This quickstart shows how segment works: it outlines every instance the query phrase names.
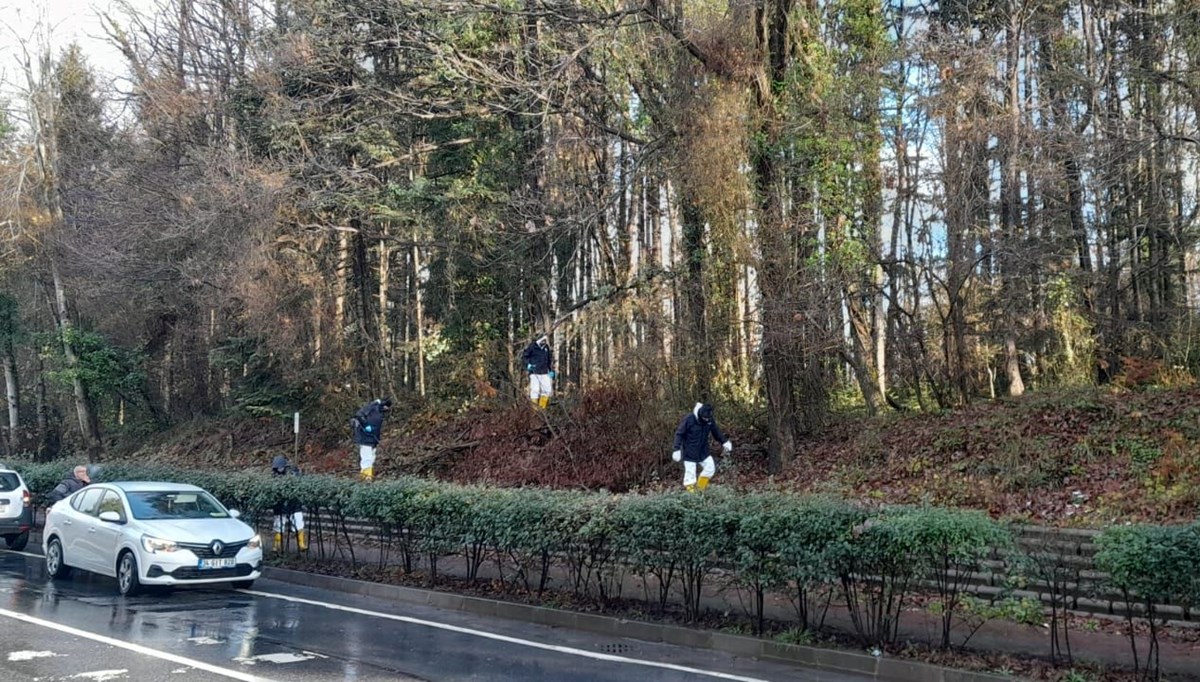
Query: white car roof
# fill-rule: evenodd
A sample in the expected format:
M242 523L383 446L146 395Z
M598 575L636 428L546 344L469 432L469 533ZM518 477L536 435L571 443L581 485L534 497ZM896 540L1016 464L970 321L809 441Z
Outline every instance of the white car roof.
M103 484L119 488L125 492L203 492L202 488L193 485L169 482L145 482L141 481L133 482L107 482Z

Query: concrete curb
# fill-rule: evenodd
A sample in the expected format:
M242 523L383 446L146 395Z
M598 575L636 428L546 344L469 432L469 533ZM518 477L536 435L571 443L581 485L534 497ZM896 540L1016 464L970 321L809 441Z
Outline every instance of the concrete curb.
M273 580L389 601L424 605L432 607L589 632L608 636L714 650L734 655L779 661L840 672L871 676L883 682L1010 682L1020 678L959 670L903 659L879 658L860 653L788 644L757 638L550 608L401 586L336 577L268 566L264 571L264 577Z

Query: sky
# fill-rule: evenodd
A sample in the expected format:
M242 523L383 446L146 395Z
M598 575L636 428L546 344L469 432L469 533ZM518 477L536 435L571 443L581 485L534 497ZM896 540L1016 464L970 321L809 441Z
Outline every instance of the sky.
M126 73L125 64L119 52L105 37L99 15L104 12L117 14L120 5L126 4L140 11L149 12L155 0L31 0L0 0L0 97L11 100L20 99L24 81L20 65L22 40L30 46L48 43L55 55L72 42L78 42L102 83L113 84Z

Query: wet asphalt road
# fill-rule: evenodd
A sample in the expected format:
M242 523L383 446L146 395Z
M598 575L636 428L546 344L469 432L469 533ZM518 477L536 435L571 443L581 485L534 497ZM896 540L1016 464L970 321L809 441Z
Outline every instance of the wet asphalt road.
M237 679L295 681L324 680L471 680L705 682L717 680L853 682L867 678L813 671L706 651L627 640L405 604L401 605L265 580L258 581L250 592L219 587L158 591L132 598L118 597L113 580L79 573L64 583L48 580L40 557L0 550L0 680L76 680L95 682L178 680L200 681Z

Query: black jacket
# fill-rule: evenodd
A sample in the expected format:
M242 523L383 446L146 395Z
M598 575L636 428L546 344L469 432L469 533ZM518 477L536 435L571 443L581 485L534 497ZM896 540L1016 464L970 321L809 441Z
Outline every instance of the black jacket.
M352 421L354 432L355 442L359 445L375 446L379 444L384 415L381 400L375 400L360 408L356 413Z
M81 480L75 477L73 473L60 481L46 496L47 502L51 505L71 495L86 486L87 484Z
M548 345L544 347L535 342L526 348L522 356L522 360L530 374L548 374L552 369L552 352ZM531 364L533 369L528 369Z
M275 515L290 515L300 510L300 504L292 499L288 499L275 503L273 510ZM273 476L299 476L300 472L297 467L287 464L282 469L276 468L271 469Z
M701 462L708 457L707 446L707 440L710 435L719 443L725 443L727 438L720 430L714 419L702 420L697 414L698 408L682 420L675 434L673 450L682 450L683 460L693 462Z

